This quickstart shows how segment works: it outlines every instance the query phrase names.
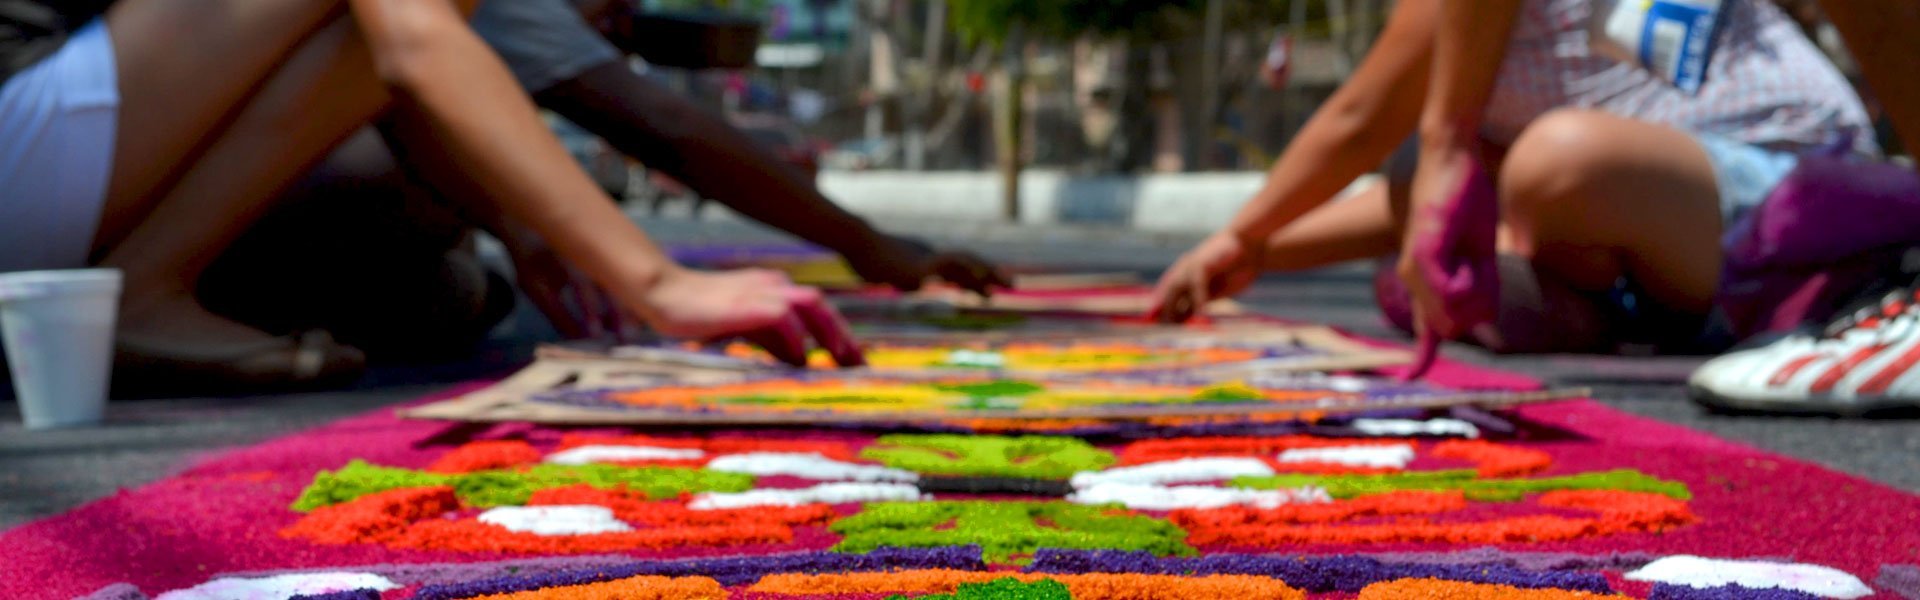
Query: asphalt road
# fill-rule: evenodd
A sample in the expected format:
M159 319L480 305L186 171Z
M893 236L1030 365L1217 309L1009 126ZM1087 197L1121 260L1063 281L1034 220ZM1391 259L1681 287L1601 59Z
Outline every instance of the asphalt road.
M16 406L0 401L0 529L54 514L90 500L166 476L204 453L263 440L438 390L452 382L511 370L541 334L536 317L524 310L495 334L497 339L480 358L463 364L381 368L357 389L337 392L246 398L197 398L114 402L104 427L29 433L20 427ZM1598 400L1626 411L1675 423L1819 463L1911 491L1920 491L1920 418L1853 420L1708 415L1686 401L1680 384L1700 359L1680 357L1494 356L1468 348L1452 347L1448 356L1530 374L1553 384L1592 387ZM941 223L904 223L900 228L948 242L957 237L992 258L1023 265L1080 271L1134 271L1150 277L1192 240L1175 237L1119 236L1111 232L985 228L958 230ZM1311 273L1265 278L1241 299L1255 309L1294 319L1323 322L1374 337L1398 337L1375 315L1365 267L1352 266ZM661 223L649 228L668 243L739 242L777 239L742 226Z

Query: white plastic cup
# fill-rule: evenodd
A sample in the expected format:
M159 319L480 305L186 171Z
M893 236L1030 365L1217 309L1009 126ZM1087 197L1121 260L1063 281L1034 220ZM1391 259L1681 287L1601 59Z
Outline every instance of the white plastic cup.
M31 430L96 424L103 419L109 386L116 315L122 283L121 273L115 268L0 273L0 331L4 332L5 348L25 426Z

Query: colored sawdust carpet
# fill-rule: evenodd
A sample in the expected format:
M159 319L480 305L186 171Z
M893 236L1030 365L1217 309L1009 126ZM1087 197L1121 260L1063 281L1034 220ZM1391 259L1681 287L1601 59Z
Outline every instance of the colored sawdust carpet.
M1123 430L1099 435L866 432L850 428L707 430L464 425L401 419L384 410L207 459L169 478L0 534L0 598L553 598L1363 598L1852 598L1916 593L1920 548L1920 497L1677 427L1576 401L1524 406L1502 414L1406 411L1237 430ZM1441 364L1437 384L1466 388L1529 389L1529 379L1457 364ZM751 389L751 394L804 393L805 389Z

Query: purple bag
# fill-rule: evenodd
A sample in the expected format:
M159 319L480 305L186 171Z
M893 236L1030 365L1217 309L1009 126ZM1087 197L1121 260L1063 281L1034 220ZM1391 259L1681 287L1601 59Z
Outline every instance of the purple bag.
M1818 268L1869 250L1895 246L1920 245L1920 174L1895 164L1851 160L1836 156L1813 154L1802 157L1798 164L1748 217L1730 228L1725 237L1729 270L1748 272Z
M1727 254L1717 304L1731 332L1739 337L1793 328L1803 322L1826 320L1857 290L1899 269L1906 248L1920 246L1920 174L1899 165L1846 158L1850 138L1801 157L1797 165L1747 217L1729 227L1722 242Z

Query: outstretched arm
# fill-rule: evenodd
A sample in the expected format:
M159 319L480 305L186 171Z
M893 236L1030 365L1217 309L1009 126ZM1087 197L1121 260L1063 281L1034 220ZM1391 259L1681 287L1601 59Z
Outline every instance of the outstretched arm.
M468 27L453 3L443 0L351 0L352 13L372 49L379 74L442 145L447 163L467 176L501 212L537 232L567 261L579 267L631 310L667 335L700 338L747 334L786 360L804 362L805 337L810 332L846 364L860 360L841 324L814 289L796 287L763 273L702 274L677 267L596 188L539 120L533 106L502 63Z
M1311 117L1271 169L1263 186L1236 214L1229 224L1178 260L1159 281L1153 315L1166 320L1185 320L1211 299L1230 295L1244 288L1260 271L1258 256L1268 237L1332 198L1357 177L1378 166L1416 127L1430 64L1434 22L1441 0L1404 0L1395 9L1379 41L1350 79Z
M1308 121L1269 172L1265 185L1235 216L1225 230L1254 247L1307 212L1327 202L1359 176L1376 168L1415 129L1427 83L1436 16L1441 0L1409 0L1397 6L1377 44L1355 72Z
M799 170L713 114L637 74L621 61L603 64L539 92L535 100L602 137L624 153L751 218L786 231L845 256L863 279L907 289L918 288L922 280L934 274L961 286L984 292L991 286L1007 286L1007 281L987 263L965 254L936 254L917 244L881 233L863 220L835 205Z

